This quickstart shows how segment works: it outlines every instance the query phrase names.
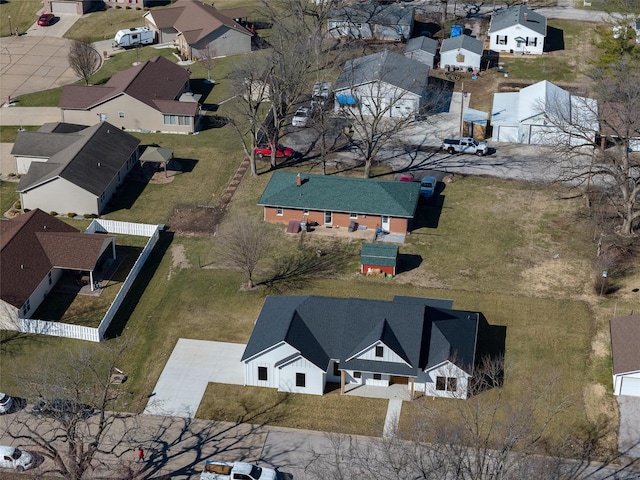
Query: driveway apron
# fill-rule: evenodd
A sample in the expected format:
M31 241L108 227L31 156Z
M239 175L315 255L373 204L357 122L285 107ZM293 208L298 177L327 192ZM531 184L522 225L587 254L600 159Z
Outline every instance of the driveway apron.
M179 339L160 377L144 411L146 414L194 418L207 386L208 382L240 385L244 385L244 367L240 360L246 345L220 342L183 339Z

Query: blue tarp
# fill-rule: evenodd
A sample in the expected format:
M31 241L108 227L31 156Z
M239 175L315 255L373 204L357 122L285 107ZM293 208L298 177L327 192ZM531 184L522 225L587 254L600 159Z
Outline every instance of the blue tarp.
M356 104L356 100L354 96L348 93L341 93L336 96L336 98L339 104L344 105L354 105Z

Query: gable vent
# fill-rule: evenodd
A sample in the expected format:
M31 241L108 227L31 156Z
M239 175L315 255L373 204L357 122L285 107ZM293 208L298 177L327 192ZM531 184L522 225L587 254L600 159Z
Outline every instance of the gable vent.
M97 165L99 167L101 167L101 162L98 162Z

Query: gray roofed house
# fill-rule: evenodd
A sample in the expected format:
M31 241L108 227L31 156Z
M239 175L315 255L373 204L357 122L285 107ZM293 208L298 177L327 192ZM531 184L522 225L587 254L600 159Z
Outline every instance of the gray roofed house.
M419 36L408 40L406 44L404 55L409 58L423 63L431 68L434 66L434 60L437 53L438 45L438 41L426 36Z
M458 311L446 308L440 300L406 297L396 297L391 301L311 296L271 296L266 299L242 358L245 365L245 384L275 388L282 391L323 395L327 382L341 382L341 392L363 385L386 387L397 385L411 397L416 390L427 395L466 399L468 382L473 375L476 358L477 337L485 319L479 312Z
M445 68L452 67L456 69L465 69L470 68L478 71L481 67L484 45L482 41L467 35L459 35L459 36L448 38L443 40L440 50L440 67Z
M498 10L493 13L489 30L490 44L489 49L495 52L505 52L529 54L542 54L547 33L547 19L542 15L521 5L518 5Z
M275 171L257 204L264 207L264 219L269 222L286 224L291 220L303 220L337 228L348 228L351 222L357 222L359 226L373 229L380 226L386 231L401 233L406 233L419 201L419 184L415 182L400 182L349 177L306 174L302 175L285 171Z
M612 367L614 390L614 395L619 395L640 396L640 315L637 314L624 317L618 317L610 320L611 351L612 359Z
M384 4L376 2L356 3L340 8L330 10L327 22L329 34L334 37L341 37L398 41L402 39L410 38L413 31L415 12L413 7L408 7L392 4Z
M127 175L138 159L138 139L105 121L81 130L63 125L52 126L47 124L42 131L34 132L23 131L19 133L11 153L16 157L17 171L23 175L17 187L23 208L32 210L36 208L62 213L93 214L97 215L103 212L116 189L123 183ZM55 133L66 130L68 133Z
M356 108L366 115L394 117L404 118L418 112L425 103L427 95L428 79L430 67L425 64L394 52L385 49L385 51L350 60L346 62L334 88L335 96L335 107L336 111L342 108Z
M64 122L85 125L92 125L100 121L107 121L118 128L133 131L157 131L167 133L193 133L200 110L199 98L190 91L190 72L181 66L163 57L157 57L115 74L103 85L84 86L80 85L68 85L64 87L59 103Z

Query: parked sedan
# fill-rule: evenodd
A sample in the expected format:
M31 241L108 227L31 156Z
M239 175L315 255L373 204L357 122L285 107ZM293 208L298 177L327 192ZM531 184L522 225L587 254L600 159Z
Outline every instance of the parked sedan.
M278 158L286 158L291 157L296 153L292 148L283 146L284 145L279 144L276 149L275 156ZM264 157L270 157L272 154L272 149L270 145L262 147L256 147L254 151L255 155L260 159Z
M39 18L37 22L38 26L48 26L52 24L53 23L55 19L55 15L51 13L43 13Z

